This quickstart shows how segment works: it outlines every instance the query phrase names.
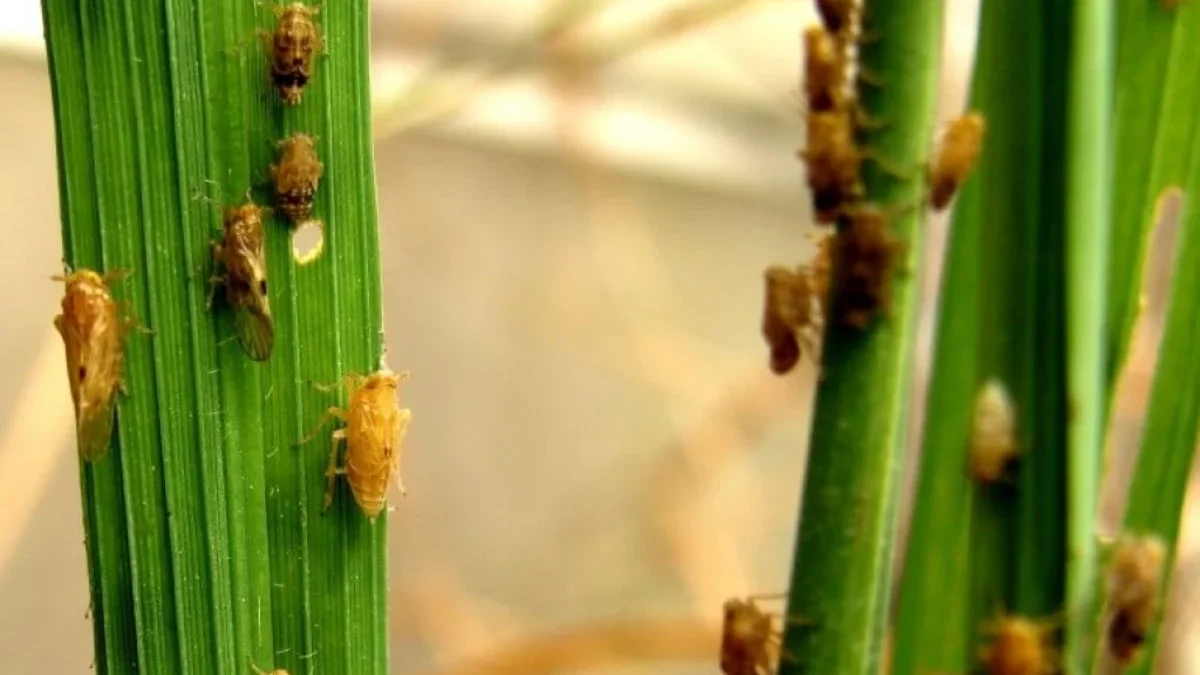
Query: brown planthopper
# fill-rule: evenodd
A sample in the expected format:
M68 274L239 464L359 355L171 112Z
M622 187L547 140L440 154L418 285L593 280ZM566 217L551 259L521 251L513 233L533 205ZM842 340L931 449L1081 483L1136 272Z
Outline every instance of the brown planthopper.
M299 225L310 216L313 205L313 199L323 172L323 166L316 154L313 137L303 133L296 133L280 141L276 146L281 150L280 163L271 165L270 170L276 197L280 210L288 217L294 226Z
M940 149L930 168L929 176L931 204L935 210L940 210L949 205L959 187L978 161L986 128L986 121L980 113L970 112L951 122L942 140Z
M745 599L731 598L724 603L724 612L720 650L720 667L723 675L769 675L774 672L775 654L783 658L794 659L782 647L782 629L778 624L778 614L764 611L758 604L759 600L783 598L783 594L750 596ZM813 625L809 621L799 618L789 619L788 623L795 625Z
M211 277L208 301L210 308L217 286L224 285L226 301L234 311L235 331L239 343L251 360L262 361L268 359L272 353L274 340L274 328L269 305L262 218L266 210L249 201L243 205L226 209L224 213L224 231L222 239L212 243L212 254L218 273Z
M845 213L846 220L832 241L833 274L830 303L840 324L864 330L877 313L890 311L892 280L896 265L896 259L902 248L890 232L892 216L874 204L860 204Z
M812 191L813 206L819 223L832 223L846 207L862 198L864 191L861 179L862 163L865 155L856 145L853 115L849 110L810 112L807 116L807 135L806 146L799 154L806 164L809 184Z
M343 385L351 391L348 409L333 407L327 409L318 427L299 443L308 443L330 417L340 419L346 424L332 433L332 444L326 476L327 482L324 508L328 509L332 503L335 480L338 475L344 475L356 502L367 517L373 521L383 509L387 501L387 491L392 475L396 476L397 486L402 494L406 493L400 474L402 446L411 418L411 410L398 407L397 386L409 376L409 372L393 373L390 369L384 368L366 377L355 374L344 377ZM346 446L343 467L337 464L339 444L344 441Z
M1158 605L1164 567L1167 557L1167 547L1161 539L1152 535L1123 537L1118 543L1108 567L1106 582L1108 623L1106 634L1106 645L1112 657L1124 668L1134 660L1145 641L1158 612Z
M265 36L270 50L270 72L271 80L284 102L289 105L297 105L301 102L304 89L312 74L315 58L325 49L320 29L314 18L321 8L308 6L298 1L285 5L272 5L271 9L278 19L274 33Z
M256 665L251 664L252 669L256 675L290 675L287 671L281 668L268 672L263 670Z
M75 409L79 452L86 461L94 461L103 456L109 446L114 421L116 397L124 388L124 361L123 338L136 323L135 318L119 316L118 305L111 295L108 284L132 273L127 271L115 271L101 275L87 268L52 278L65 283L65 292L61 303L62 313L54 318L54 324L64 341L69 383Z
M1000 381L993 379L984 383L976 397L970 445L970 473L975 480L984 484L995 483L1005 478L1007 472L1019 454L1016 407L1006 387Z
M815 0L815 5L823 23L830 33L837 34L842 34L852 28L855 15L861 0Z
M985 627L985 631L991 638L990 643L980 648L979 657L988 675L1051 675L1057 670L1058 658L1049 638L1055 629L1053 622L1017 616L1002 616L989 622Z
M814 26L807 29L804 34L805 54L805 86L809 113L846 109L850 97L847 88L847 65L843 50L830 33L821 27Z
M812 271L804 266L794 269L778 266L771 266L764 271L765 293L761 332L770 349L770 366L773 372L780 375L788 373L797 363L803 350L814 355L822 324L821 300L816 291Z

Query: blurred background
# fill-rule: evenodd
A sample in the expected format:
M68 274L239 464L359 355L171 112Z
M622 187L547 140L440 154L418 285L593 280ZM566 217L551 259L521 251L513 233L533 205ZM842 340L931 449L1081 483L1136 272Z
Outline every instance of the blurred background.
M759 329L763 267L807 259L809 207L797 150L803 143L798 96L801 27L815 21L809 2L766 0L374 0L372 70L388 345L391 361L418 374L406 388L419 420L410 433L404 469L410 496L390 518L392 670L396 674L716 673L721 602L731 596L784 590L788 581L815 372L806 364L784 379L770 375ZM61 265L53 119L37 0L5 0L0 12L0 157L0 211L10 234L0 252L3 367L0 373L0 670L6 673L86 673L92 653L76 462L60 340L51 325L61 289L47 280ZM1116 521L1137 440L1161 317L1162 278L1150 279L1146 318L1140 326L1116 416L1101 526ZM1160 673L1199 673L1190 607L1200 598L1193 518L1186 521ZM961 110L968 82L977 0L949 0L940 108L943 119ZM916 401L924 389L937 268L926 270ZM944 221L933 222L929 244L935 261L945 238ZM1160 228L1159 254L1170 251L1174 220Z

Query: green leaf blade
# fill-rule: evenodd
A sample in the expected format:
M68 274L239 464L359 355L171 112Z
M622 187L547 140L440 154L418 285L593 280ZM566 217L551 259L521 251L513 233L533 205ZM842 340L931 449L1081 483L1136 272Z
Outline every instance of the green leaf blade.
M135 276L113 288L156 333L128 337L126 375L133 395L119 403L116 437L107 456L81 470L99 673L157 672L244 675L251 667L359 675L387 672L385 524L369 525L342 487L338 507L321 514L330 429L302 449L295 446L329 404L344 404L344 396L318 393L309 385L375 369L382 347L379 261L367 83L367 11L363 1L325 7L318 19L344 59L319 59L303 105L287 109L269 86L266 53L255 33L274 29L275 19L267 7L231 0L199 4L178 0L97 5L76 0L46 0L44 6L59 135L64 248L68 261L97 270L135 269ZM250 361L234 338L233 319L219 292L211 309L206 304L211 258L208 243L221 232L220 207L241 203L250 187L258 204L269 201L265 178L284 130L311 132L336 149L332 160L318 195L318 214L334 229L320 258L300 269L292 258L289 230L281 216L264 220L269 281L277 335L275 354L266 364Z

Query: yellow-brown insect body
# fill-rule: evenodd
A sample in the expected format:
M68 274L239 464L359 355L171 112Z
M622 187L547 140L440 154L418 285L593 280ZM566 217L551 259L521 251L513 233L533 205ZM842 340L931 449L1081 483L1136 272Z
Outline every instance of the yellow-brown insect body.
M983 386L976 397L970 448L970 473L975 480L987 484L1000 481L1019 454L1017 436L1017 418L1016 407L1006 387L997 380L989 380Z
M117 306L103 277L91 270L81 269L60 280L65 281L65 293L61 303L62 313L55 318L54 324L64 341L69 383L75 409L79 452L86 461L95 461L103 455L109 446L114 421L116 397L123 385L124 357L122 339L128 325L119 317Z
M987 631L991 636L991 642L980 650L980 659L989 675L1051 675L1056 671L1057 657L1049 641L1051 629L1045 625L1024 617L1001 617L990 624Z
M980 114L972 112L958 118L951 123L943 139L940 151L932 165L930 173L930 201L933 208L939 210L945 208L953 198L959 187L978 161L986 128L985 120Z
M345 427L334 432L334 441L329 465L326 507L331 504L333 480L337 474L344 474L356 502L368 518L373 520L386 507L388 486L392 475L396 474L398 487L403 494L405 490L399 474L402 445L412 413L398 405L397 389L400 382L408 377L408 373L395 373L385 368L366 377L351 376L347 382L353 386L348 409L332 409L329 413L344 420ZM343 439L346 445L344 465L340 470L336 465L337 445Z
M770 367L777 374L785 374L795 366L803 350L813 352L822 321L820 315L820 300L815 293L810 271L802 267L795 270L773 265L764 272L765 293L761 332L770 349Z
M247 203L241 206L227 209L224 216L224 233L222 241L213 243L213 258L222 273L213 277L212 284L224 284L226 300L235 313L235 331L239 344L250 358L259 361L269 358L273 350L274 332L269 303L262 219L263 209L252 203Z
M835 311L839 321L844 325L860 329L866 328L876 313L890 311L893 272L897 255L901 248L890 233L889 216L878 207L867 204L855 207L848 215L846 222L833 239L834 276L832 292Z
M809 112L831 111L846 108L848 98L846 62L841 48L832 35L823 28L814 26L805 31L805 83L807 102Z
M1123 666L1132 662L1147 638L1158 611L1158 601L1167 554L1167 548L1163 541L1155 536L1124 537L1118 544L1107 571L1107 610L1109 618L1106 643L1112 657Z
M857 7L858 0L815 0L816 7L824 25L831 33L838 34L850 30L853 25L854 17Z
M323 172L323 166L316 153L313 139L306 134L297 133L279 142L281 153L280 162L271 166L270 170L279 207L294 225L298 225L308 218L312 211L313 199Z
M762 611L752 599L742 600L734 598L727 601L724 606L724 615L720 655L720 667L724 675L767 675L772 672L772 648L778 644L778 632L774 626L770 615Z
M828 112L810 112L807 117L807 146L800 154L807 167L809 185L813 193L813 204L818 222L829 223L835 220L844 206L858 201L863 195L861 176L862 153L856 145L853 120L849 111L832 111Z
M271 38L270 72L272 81L284 102L289 105L297 105L301 102L304 88L310 79L316 56L323 50L323 39L314 18L318 10L297 2L275 9L278 19L277 27Z

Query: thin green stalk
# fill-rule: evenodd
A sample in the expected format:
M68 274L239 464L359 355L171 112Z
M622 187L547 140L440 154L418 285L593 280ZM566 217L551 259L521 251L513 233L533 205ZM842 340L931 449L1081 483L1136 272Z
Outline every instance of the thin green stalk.
M831 325L826 335L791 586L788 612L816 622L814 627L793 627L785 636L785 649L800 657L798 662L783 661L780 673L836 673L848 675L878 673L888 612L896 513L897 480L903 456L917 309L915 284L922 245L922 215L917 207L924 188L919 170L900 180L872 166L866 176L868 199L903 213L892 224L907 253L896 275L891 315L880 319L864 333ZM863 105L868 114L887 123L865 137L865 145L899 167L919 167L926 163L932 132L942 17L941 0L878 0L867 5L864 31L879 38L862 46L861 64L884 81L880 88L863 87Z
M1096 572L1095 525L1100 459L1106 409L1106 296L1111 217L1110 203L1114 58L1114 3L1110 0L1093 0L1073 4L1068 109L1067 237L1068 438L1068 555L1064 665L1068 672L1083 673L1089 671L1095 636L1092 611Z
M896 629L895 673L969 672L977 666L976 653L986 637L982 626L999 611L1042 617L1061 608L1064 590L1066 499L1066 360L1064 196L1051 186L1064 184L1067 11L1055 3L985 1L981 8L979 41L970 107L984 115L988 125L980 163L956 204L946 262L918 491ZM975 403L981 388L992 379L1007 389L1014 400L1019 458L1014 481L988 485L972 482L967 473Z
M126 378L131 394L120 401L112 448L100 461L80 466L98 673L239 674L284 667L292 673L379 674L387 672L385 521L369 525L340 488L334 510L321 514L328 436L299 450L293 447L335 398L308 385L376 368L381 352L380 280L368 90L366 1L326 3L318 16L328 47L298 108L285 108L268 84L266 54L255 32L275 28L269 6L232 0L196 3L185 0L118 1L45 0L43 6L58 136L64 257L73 267L134 270L134 276L113 289L155 333L128 337ZM270 202L265 183L278 139L294 130L315 134L325 170L313 214L325 222L324 254L303 268L293 261L288 227L280 216L265 221L269 291L277 336L274 354L265 364L250 361L233 338L232 316L222 302L208 309L209 241L220 233L220 206L241 203L250 187L258 204Z

